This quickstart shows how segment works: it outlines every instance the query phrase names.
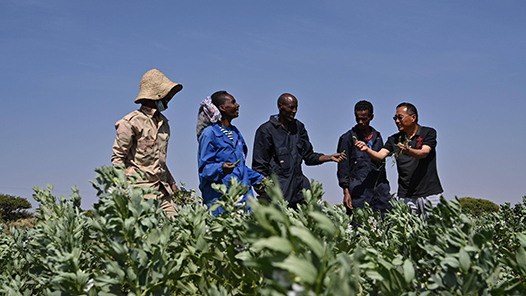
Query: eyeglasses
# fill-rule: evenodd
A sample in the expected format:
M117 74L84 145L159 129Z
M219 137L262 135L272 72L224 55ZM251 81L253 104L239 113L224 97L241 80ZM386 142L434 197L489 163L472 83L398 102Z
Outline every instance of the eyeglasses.
M408 114L410 115L403 116L399 115L401 116L394 116L393 119L394 121L398 120L401 121L407 117L410 116L415 115L413 114Z

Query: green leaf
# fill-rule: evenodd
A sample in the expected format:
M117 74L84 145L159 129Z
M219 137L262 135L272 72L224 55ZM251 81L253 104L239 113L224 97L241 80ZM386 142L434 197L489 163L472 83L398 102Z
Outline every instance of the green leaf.
M404 262L403 266L405 282L408 284L415 278L415 271L412 262L408 259L407 258Z
M275 251L283 253L288 254L292 251L292 246L290 242L286 239L281 237L274 237L276 236L268 238L260 239L257 241L252 245L252 249L256 252L260 252L262 249L266 248Z
M459 257L460 269L464 272L468 272L471 266L471 260L469 254L463 249L461 249L459 253Z
M336 232L336 228L334 224L328 217L323 214L319 212L310 212L309 215L310 216L317 222L317 227L318 227L324 230L327 234L332 235Z
M273 266L286 270L299 277L304 281L310 284L314 284L316 280L317 275L317 271L313 264L303 259L301 259L293 255L288 256L283 262L273 263Z
M522 247L526 248L526 232L522 233L517 233L517 237Z
M526 271L526 252L524 248L518 248L516 252L516 258L518 266L522 269Z
M463 281L462 292L463 295L476 295L478 283L477 282L477 274L475 273L471 273L466 275Z
M378 271L374 270L366 270L365 272L367 276L369 276L372 280L376 280L380 281L384 280L384 278Z
M323 245L319 242L319 240L315 238L309 230L295 226L291 226L290 229L291 234L297 237L307 245L314 253L318 258L322 258L324 253L324 249Z
M458 268L459 266L459 262L456 258L451 256L446 256L441 262L441 264L446 265L448 265L453 268Z

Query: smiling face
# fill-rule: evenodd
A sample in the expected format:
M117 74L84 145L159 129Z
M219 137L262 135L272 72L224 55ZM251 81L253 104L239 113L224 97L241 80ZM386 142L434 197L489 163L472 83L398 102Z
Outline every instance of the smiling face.
M224 103L218 108L222 114L222 117L231 118L231 119L235 118L239 116L239 109L240 105L238 104L233 96L229 94L226 94L225 97Z
M278 101L279 117L285 121L290 122L294 119L297 112L298 104L297 100L293 95L287 94L286 96L282 96Z
M408 112L408 108L405 106L403 106L398 108L394 117L395 123L396 124L399 131L406 132L412 129L416 124L416 115Z

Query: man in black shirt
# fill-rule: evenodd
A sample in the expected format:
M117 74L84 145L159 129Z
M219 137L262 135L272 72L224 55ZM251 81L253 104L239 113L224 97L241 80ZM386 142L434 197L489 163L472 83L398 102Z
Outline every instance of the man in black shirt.
M338 162L345 159L345 155L338 153L331 155L324 155L313 151L313 147L309 140L307 132L303 123L295 119L298 105L297 99L293 95L288 93L284 93L278 99L278 104L279 114L271 116L270 120L260 126L256 132L253 153L252 169L267 177L276 174L279 180L279 184L282 191L284 199L288 201L291 208L297 208L297 205L304 202L304 198L302 193L302 189L310 189L310 181L302 174L302 163L304 160L306 165L318 165L325 162L332 161Z
M418 123L418 115L416 107L412 104L408 103L402 103L397 106L396 114L393 118L398 128L399 132L389 137L383 148L377 152L371 149L362 141L356 141L355 146L362 151L365 151L374 161L381 161L391 154L395 155L399 177L398 178L398 197L411 207L415 213L428 216L424 206L429 201L434 208L438 203L443 190L438 175L436 161L436 130L429 127L420 126Z

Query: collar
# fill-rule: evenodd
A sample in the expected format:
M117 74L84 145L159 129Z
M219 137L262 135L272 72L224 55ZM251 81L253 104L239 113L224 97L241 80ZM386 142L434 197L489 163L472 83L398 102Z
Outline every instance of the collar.
M274 114L276 115L271 115L269 121L275 126L281 126L280 122L277 119L278 114Z
M361 137L363 137L362 133L361 132L358 127L358 125L355 125L352 129L355 133ZM372 132L373 133L372 138L376 138L378 134L380 134L379 132L375 130L372 126L369 126Z
M274 114L276 115L271 115L269 121L276 127L281 127L286 130L281 124L278 120L277 118L278 114ZM295 124L297 119L294 118L289 124L289 127Z
M215 136L217 137L226 136L221 130L218 123L213 123L212 126L212 130ZM234 134L238 133L238 132L237 128L233 125L231 123L230 129Z
M420 135L422 127L421 126L417 124L417 129L414 135L411 139L412 139Z
M146 115L151 118L154 116L157 111L157 109L149 107L142 105L141 106L139 110Z
M139 111L143 113L150 118L153 119L157 113L159 119L164 121L168 121L166 117L160 112L158 112L158 110L154 108L149 107L142 105L141 106L139 109Z

